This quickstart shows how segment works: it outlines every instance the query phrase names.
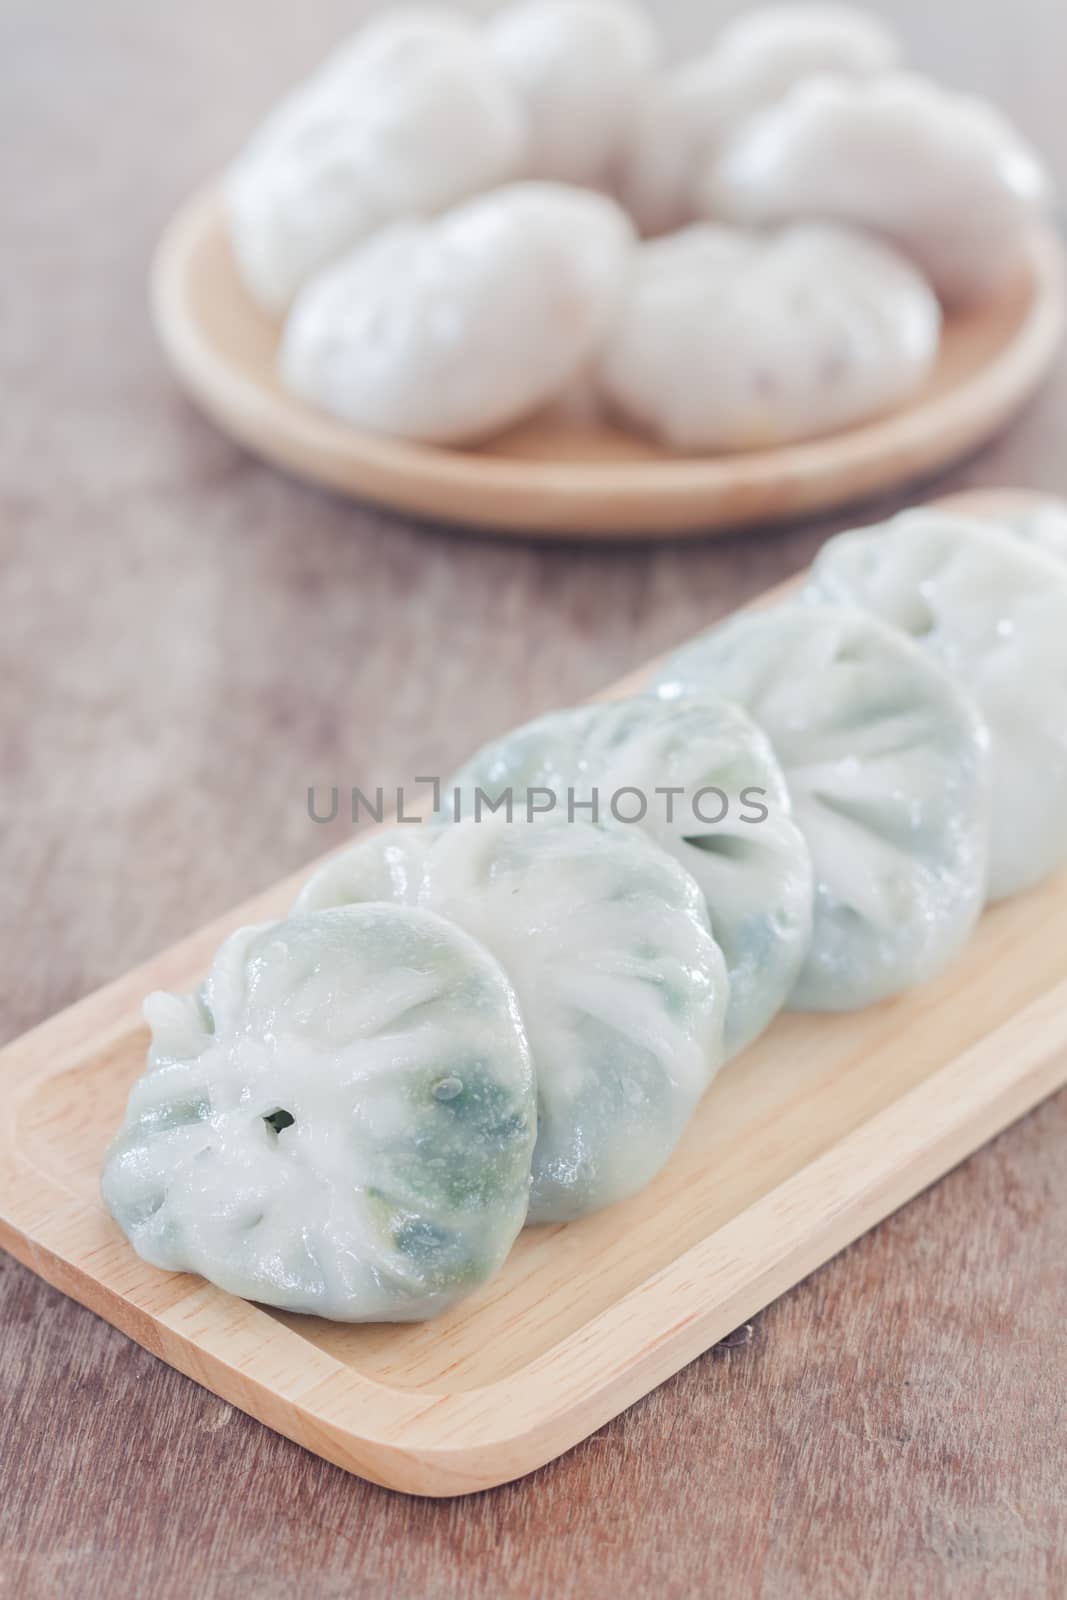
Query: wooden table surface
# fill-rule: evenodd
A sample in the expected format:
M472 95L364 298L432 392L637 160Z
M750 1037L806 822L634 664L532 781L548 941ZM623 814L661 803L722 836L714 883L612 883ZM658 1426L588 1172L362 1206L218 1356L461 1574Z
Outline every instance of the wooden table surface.
M173 205L228 155L252 120L359 12L352 0L264 8L257 1L3 0L0 17L0 351L6 396L0 415L0 769L3 781L0 1035L10 1038L341 838L306 815L309 783L392 784L454 763L482 738L542 709L579 699L806 562L829 526L649 550L496 544L411 524L302 488L248 459L195 414L169 382L147 323L143 277L151 246ZM410 1501L350 1478L235 1412L0 1256L0 1594L145 1596L610 1597L1067 1596L1067 1098L1061 1095L766 1312L745 1341L713 1351L564 1459L518 1485L453 1504ZM995 94L1043 148L1067 185L1067 11L1058 0L874 0L905 32L917 62ZM941 485L1017 484L1067 491L1067 363L1007 435ZM702 0L660 0L676 44L699 36Z

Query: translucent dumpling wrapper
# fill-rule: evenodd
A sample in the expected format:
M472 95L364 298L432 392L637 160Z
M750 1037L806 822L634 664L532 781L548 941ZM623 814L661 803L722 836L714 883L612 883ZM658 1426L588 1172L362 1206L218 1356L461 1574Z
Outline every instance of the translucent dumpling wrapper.
M986 897L990 794L988 735L972 699L906 636L860 611L796 605L741 614L688 645L669 662L658 679L658 692L670 701L689 693L714 691L741 703L767 734L786 777L795 819L813 854L815 886L813 939L790 1003L800 1009L840 1011L860 1008L934 977L967 942Z
M1034 498L1014 512L1001 508L989 516L981 515L980 520L1010 533L1054 559L1067 562L1067 501L1049 496Z
M599 383L608 405L673 448L692 451L726 451L773 446L834 431L886 411L912 397L930 374L939 350L941 315L936 296L912 264L882 242L830 224L799 224L767 234L698 223L674 235L639 245L633 274L598 364Z
M122 1130L109 1151L101 1182L105 1202L139 1254L158 1267L199 1273L228 1292L274 1306L345 1321L407 1321L431 1317L480 1285L501 1265L525 1219L537 1114L528 1044L510 985L493 959L466 934L427 912L395 906L368 906L329 911L242 930L221 946L201 997L153 994L144 1008L153 1036L146 1072L132 1089Z
M975 302L995 292L1023 268L1027 238L1049 201L1049 181L1038 156L1001 113L983 100L953 93L917 75L896 73L863 84L843 77L820 76L801 83L775 105L747 123L708 169L702 190L703 208L710 214L757 225L815 216L867 228L890 240L920 267L946 303Z
M553 398L584 369L617 310L631 257L633 232L622 210L606 197L567 186L531 182L508 186L473 200L435 221L395 223L314 280L299 296L286 323L281 354L282 379L295 394L349 423L373 431L439 443L471 440L500 430Z
M524 154L523 120L517 97L475 27L445 8L403 8L369 25L278 106L231 165L224 187L227 220L238 268L248 290L266 310L281 314L308 279L392 220L436 214L469 196L517 176Z
M441 815L472 818L487 800L499 806L509 795L514 817L554 801L555 814L589 818L592 805L602 826L640 830L669 853L693 876L703 893L714 936L725 957L730 983L725 1029L726 1055L735 1055L763 1031L793 991L811 935L813 882L810 853L793 819L783 775L763 732L737 707L705 695L668 705L650 695L552 712L485 746L442 787Z
M994 900L1032 886L1067 860L1067 567L1005 531L967 517L934 511L915 511L881 525L838 536L822 548L813 566L807 592L815 601L858 605L911 635L972 694L990 731L993 781L990 893Z
M491 818L447 828L403 826L373 835L321 869L296 902L299 909L353 901L389 900L426 907L464 928L497 958L513 983L530 1042L538 1092L538 1135L533 1157L529 1217L532 1222L568 1220L633 1194L660 1171L723 1059L722 1035L727 983L722 955L710 933L699 887L675 861L639 835L611 833L589 823L550 819L529 823Z
M709 52L662 75L647 90L621 156L618 173L619 192L643 233L663 233L694 220L701 210L697 186L709 161L747 119L779 99L798 82L815 73L832 72L865 80L893 69L901 55L896 38L880 19L845 4L765 5L724 25Z
M526 0L503 9L487 25L488 42L502 68L515 87L527 118L527 153L525 169L530 176L591 185L603 183L616 152L634 116L659 55L658 41L645 12L630 0Z

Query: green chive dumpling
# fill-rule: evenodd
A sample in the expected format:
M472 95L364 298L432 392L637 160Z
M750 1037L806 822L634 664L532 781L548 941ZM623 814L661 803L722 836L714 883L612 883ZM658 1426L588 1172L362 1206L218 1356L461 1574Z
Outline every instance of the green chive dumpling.
M240 930L221 946L201 997L150 995L144 1010L153 1035L146 1073L133 1086L123 1127L110 1148L101 1182L105 1203L139 1254L158 1267L196 1272L231 1293L280 1308L346 1321L413 1321L433 1316L485 1282L500 1267L525 1219L537 1113L530 1053L512 990L496 962L466 934L424 910L378 905L332 910Z
M989 897L999 899L1033 886L1067 861L1067 568L1032 537L1030 546L1011 532L962 515L933 510L906 513L886 523L844 534L826 543L815 560L806 592L814 602L854 605L907 632L973 696L990 730L993 784Z
M320 869L298 898L297 911L338 903L398 899L427 908L464 928L497 958L514 986L531 1047L538 1097L538 1135L533 1157L530 1222L568 1220L635 1193L662 1168L723 1059L722 1031L728 986L722 954L711 936L699 886L674 860L635 832L613 832L582 821L548 818L529 823L499 817L447 827L400 827L375 833Z
M730 985L725 1031L727 1056L735 1055L761 1033L785 1003L797 979L811 936L813 884L810 852L793 818L784 778L767 738L743 711L710 695L699 695L672 705L648 695L552 712L485 746L453 776L442 792L442 814L472 815L478 791L497 804L510 790L514 809L522 810L531 791L543 790L566 815L571 796L585 818L595 801L598 821L613 827L635 826L667 851L694 877L703 892L713 934L725 955Z
M1008 532L1056 560L1067 561L1067 500L1053 496L1031 495L1016 509L1000 506L988 513L976 511L972 514L980 520Z
M658 676L658 691L666 700L710 689L742 704L767 734L785 775L795 818L813 854L815 886L814 934L790 1004L797 1009L840 1011L861 1008L934 976L958 953L972 932L986 895L990 797L988 732L968 694L906 636L859 611L799 605L743 613L682 648Z

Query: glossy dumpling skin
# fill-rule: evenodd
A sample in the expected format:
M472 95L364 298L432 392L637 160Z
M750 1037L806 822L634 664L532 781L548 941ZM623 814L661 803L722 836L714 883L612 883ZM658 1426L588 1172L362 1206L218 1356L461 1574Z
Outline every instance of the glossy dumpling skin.
M395 223L310 283L298 298L286 323L281 354L282 379L293 393L346 422L376 432L440 443L475 439L501 429L553 398L580 372L601 340L621 297L632 248L632 230L623 212L610 199L566 185L530 183L510 185L463 205L437 221Z
M832 431L885 411L911 397L929 375L939 350L941 313L934 293L910 263L879 241L826 224L801 224L766 234L705 223L639 246L635 269L596 370L607 404L669 446L688 451L725 451L774 446Z
M659 692L668 699L710 688L742 704L768 736L784 772L796 821L812 852L816 887L812 941L790 1004L799 1009L838 1011L861 1008L935 976L966 944L985 900L989 830L989 761L987 732L971 699L907 637L859 611L799 605L742 613L678 652L657 679Z
M617 177L620 194L644 234L663 233L692 221L700 214L699 185L707 166L728 139L751 116L780 99L796 83L813 74L831 72L864 80L893 69L900 57L898 41L880 19L848 5L817 4L765 5L731 20L718 33L710 51L659 76L647 90L621 155Z
M739 708L705 695L669 705L649 695L618 701L552 712L485 746L449 780L442 790L442 815L459 815L472 817L478 790L497 804L510 789L515 815L521 816L530 791L552 792L565 815L572 790L578 816L587 817L594 796L602 825L639 829L675 858L700 885L714 936L725 957L730 982L725 1031L727 1057L735 1055L763 1031L791 994L811 936L813 883L810 853L792 817L784 779L765 736ZM643 809L639 823L621 822L611 812L614 797L621 817L634 817Z
M707 214L760 225L802 217L820 217L871 229L888 239L917 264L947 303L975 302L995 292L1022 266L1027 236L1049 201L1049 180L1035 152L995 108L979 99L955 94L915 74L896 73L864 84L831 75L808 79L742 129L709 170L702 197Z
M538 1093L538 1139L533 1155L529 1221L568 1220L633 1194L660 1171L723 1059L722 1034L727 985L723 958L711 935L698 886L677 864L642 837L554 819L508 823L501 817L444 828L400 827L375 834L326 866L307 886L297 906L388 898L427 907L464 928L497 958L514 986L530 1042Z
M247 289L266 310L281 314L311 277L391 220L436 214L464 198L518 175L524 153L524 131L519 103L476 28L443 7L401 7L364 28L278 106L234 161L223 186L227 219L238 268Z
M1053 496L1037 498L1015 512L1000 510L994 515L981 515L980 520L1012 534L1046 555L1060 561L1067 561L1067 501Z
M605 181L611 161L633 116L659 55L658 42L645 11L630 0L522 0L503 9L487 23L487 41L498 62L514 86L524 110L527 124L526 172L529 176L595 186Z
M529 1049L511 988L496 963L467 935L427 913L391 905L335 910L240 930L220 948L201 998L154 994L145 1007L153 1036L146 1072L132 1089L122 1130L110 1148L102 1178L103 1199L139 1254L159 1268L197 1272L224 1290L265 1304L344 1321L410 1321L433 1316L484 1282L502 1263L525 1217L537 1112Z
M993 784L990 895L995 900L1034 885L1067 860L1067 567L1004 531L969 518L935 511L915 511L882 525L839 536L823 547L813 565L807 592L814 600L860 606L909 633L972 694L990 730Z

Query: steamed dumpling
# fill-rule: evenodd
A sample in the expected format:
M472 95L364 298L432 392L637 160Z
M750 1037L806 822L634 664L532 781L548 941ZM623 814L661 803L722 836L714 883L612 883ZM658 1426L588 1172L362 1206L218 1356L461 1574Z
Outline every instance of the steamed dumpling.
M294 393L344 421L369 430L438 443L472 440L503 428L547 402L585 367L617 309L631 256L632 230L622 210L607 197L562 185L523 182L472 200L436 221L395 223L311 282L299 296L286 324L280 360L283 380Z
M532 1166L530 1221L565 1221L625 1197L646 1184L663 1166L720 1064L727 983L722 955L710 934L699 887L673 860L637 834L610 833L589 823L550 819L528 824L499 817L445 828L400 827L373 835L321 869L297 901L298 910L363 900L392 900L426 907L464 928L499 960L514 986L531 1045L538 1095L538 1133Z
M994 515L980 515L979 520L1007 531L1047 555L1061 561L1067 561L1067 501L1049 496L1036 499L1015 512L999 511Z
M822 548L813 566L807 593L816 601L857 605L910 634L973 695L991 733L993 789L990 894L995 900L1035 884L1067 860L1067 567L1003 531L963 516L920 509L882 525L838 536Z
M982 100L951 92L917 75L899 73L863 83L826 75L802 82L783 99L742 128L720 159L709 167L702 200L708 213L760 225L813 215L868 228L886 237L916 262L946 302L968 302L991 294L1020 268L1028 231L1048 201L1048 179L1035 152L999 112Z
M796 821L812 852L816 885L813 936L793 997L795 1008L851 1011L935 976L967 942L986 897L989 824L989 738L972 700L911 639L857 610L797 606L742 613L682 649L659 675L658 690L666 699L711 690L742 704L767 734L785 774Z
M531 176L587 185L602 184L619 143L636 112L640 96L659 54L657 40L645 12L630 0L523 0L499 12L486 26L489 46L519 95L527 120L527 154L525 170Z
M228 1291L265 1304L346 1321L413 1321L435 1314L480 1285L501 1265L525 1219L537 1111L529 1050L512 989L494 960L466 934L425 911L379 905L321 912L239 931L221 947L201 998L153 994L144 1008L154 1036L146 1071L131 1092L123 1128L110 1149L102 1179L103 1199L139 1254L156 1266L199 1274Z
M390 71L398 64L403 53L410 51L413 59L418 60L432 42L468 41L478 36L477 22L448 3L414 3L410 0L401 0L372 13L352 35L332 50L311 75L308 81L345 90L373 71Z
M638 247L635 270L598 365L599 379L608 404L673 448L694 451L727 451L782 444L842 428L898 405L914 394L929 374L938 354L941 319L936 296L910 263L878 241L830 224L799 224L768 235L703 223Z
M227 175L224 194L230 234L240 275L251 294L270 312L283 312L304 283L379 228L395 219L436 214L466 197L517 176L524 152L524 132L518 99L474 26L442 7L403 8L371 24L279 105L237 158Z
M752 115L782 97L794 84L815 73L834 72L864 80L892 69L899 59L899 45L889 28L875 16L844 4L767 5L732 20L720 31L710 52L663 75L646 92L620 161L619 192L643 232L660 234L694 220L700 211L697 186L707 164L720 151L726 139Z
M898 64L901 53L899 41L889 25L871 11L830 0L802 2L759 6L729 21L718 31L712 53L719 65L720 111L726 126L736 127L741 121L788 91L797 81L818 72L832 72L862 80L885 74Z
M497 805L510 791L514 815L523 816L529 795L538 806L551 794L560 813L588 819L593 802L601 825L627 828L635 825L618 819L641 816L637 826L682 865L701 887L714 936L725 957L730 982L725 1034L727 1056L735 1055L763 1031L788 998L806 954L811 932L813 882L809 851L792 818L783 775L764 735L738 708L704 695L669 706L649 696L552 712L483 747L442 789L442 816L474 817L479 792Z

